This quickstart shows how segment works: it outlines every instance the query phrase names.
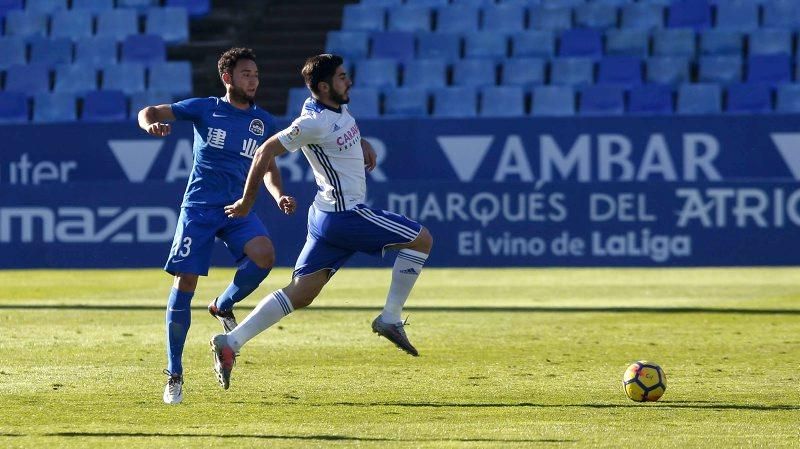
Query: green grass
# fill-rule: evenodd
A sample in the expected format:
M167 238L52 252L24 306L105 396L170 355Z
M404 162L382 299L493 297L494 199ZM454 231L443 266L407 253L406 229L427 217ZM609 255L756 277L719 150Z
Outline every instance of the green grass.
M603 269L426 269L408 303L411 325L407 331L422 355L412 359L372 334L368 325L382 305L389 279L389 270L346 269L337 274L314 305L293 314L243 348L227 392L218 387L212 372L207 340L219 327L203 308L229 282L231 270L217 269L200 281L185 357L185 400L179 407L162 404L164 353L163 307L171 279L157 270L61 271L0 271L0 448L176 448L183 447L358 448L675 447L800 447L800 269L687 269L663 270ZM632 403L622 393L621 376L630 361L644 358L661 364L668 376L668 389L660 402L647 404ZM279 268L239 310L239 318L264 295L286 283L290 271Z

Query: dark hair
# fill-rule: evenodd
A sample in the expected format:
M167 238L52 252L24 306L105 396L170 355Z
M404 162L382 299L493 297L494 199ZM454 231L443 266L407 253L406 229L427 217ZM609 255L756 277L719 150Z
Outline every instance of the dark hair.
M342 56L330 54L323 54L310 57L307 59L301 72L304 78L306 84L313 92L318 94L318 83L323 82L331 83L337 68L344 63Z
M249 48L231 48L222 54L218 62L218 69L220 77L222 77L223 73L233 74L233 69L240 60L251 60L256 63L256 57L254 51Z

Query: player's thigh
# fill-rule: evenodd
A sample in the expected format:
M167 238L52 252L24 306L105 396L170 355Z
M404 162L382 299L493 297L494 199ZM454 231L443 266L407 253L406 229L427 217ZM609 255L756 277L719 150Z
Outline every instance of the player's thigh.
M327 277L332 276L337 270L343 266L350 257L354 254L353 250L335 245L320 237L308 234L305 244L298 257L293 274L293 278L306 276L320 272L325 272Z
M246 255L259 265L265 268L272 265L274 258L274 249L267 230L259 218L253 212L247 216L240 218L227 218L224 225L218 234L235 260L240 261Z
M363 206L358 206L350 212L348 222L336 227L336 241L349 241L348 245L354 249L368 253L379 253L388 248L400 245L407 245L417 239L423 229L422 225L402 215L383 210L370 208Z
M172 246L164 269L171 274L180 273L184 274L207 275L209 267L217 228L213 220L209 220L206 211L189 208L182 208L177 224Z

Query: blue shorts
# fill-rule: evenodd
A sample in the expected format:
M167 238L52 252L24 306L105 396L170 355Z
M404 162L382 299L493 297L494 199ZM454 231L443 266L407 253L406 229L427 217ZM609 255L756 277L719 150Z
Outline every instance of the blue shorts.
M203 207L185 207L181 209L171 250L164 270L171 274L182 273L190 273L204 276L208 274L215 238L220 238L225 244L237 262L245 258L244 249L245 244L254 238L260 236L270 237L268 231L254 212L242 218L231 218L227 217L222 207L207 208Z
M299 256L295 266L293 277L308 275L326 269L331 270L331 275L341 267L356 251L380 256L387 246L412 242L417 237L422 228L421 224L401 215L359 204L354 209L341 212L322 212L312 205L309 209L308 218L308 231L305 245Z

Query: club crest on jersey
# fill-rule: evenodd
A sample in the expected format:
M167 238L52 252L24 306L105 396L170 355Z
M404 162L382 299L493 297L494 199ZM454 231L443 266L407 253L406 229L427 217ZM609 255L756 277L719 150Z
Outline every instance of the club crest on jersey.
M285 133L285 136L287 140L292 141L300 135L300 129L298 125L293 125L289 130L289 131Z
M250 124L249 128L250 132L254 134L259 136L263 136L264 134L264 124L262 120L258 119L253 119Z

